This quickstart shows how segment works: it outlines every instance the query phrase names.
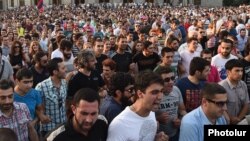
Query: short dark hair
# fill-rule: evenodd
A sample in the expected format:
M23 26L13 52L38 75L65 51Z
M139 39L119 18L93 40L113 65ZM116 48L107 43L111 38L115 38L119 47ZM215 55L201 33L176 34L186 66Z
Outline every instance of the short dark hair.
M170 52L174 53L173 49L167 47L163 47L165 48L162 48L161 52L161 56L164 57L165 55L165 53L169 53Z
M156 84L155 83L159 84L163 86L164 84L164 82L160 75L154 72L150 71L142 71L138 73L135 78L135 89L136 91L139 90L143 92L145 92L145 91L147 88L148 87L152 84Z
M152 45L152 42L148 41L144 41L143 43L143 47L141 48L146 49L151 45Z
M200 55L202 58L204 54L212 54L212 51L208 49L203 49L200 54Z
M1 137L0 135L0 141L18 141L17 135L16 134L12 129L8 128L0 128L0 133Z
M206 83L204 87L201 89L201 93L202 97L208 99L212 99L214 98L216 94L226 94L226 92L225 88L217 83Z
M3 79L1 80L0 81L0 89L5 90L9 89L10 88L14 89L14 84L11 80Z
M156 72L161 75L163 74L166 74L174 72L170 67L160 67L158 71Z
M231 70L235 67L238 67L243 68L243 66L240 60L236 59L232 59L228 61L227 61L225 65L226 70Z
M193 76L194 75L196 71L202 72L205 68L206 66L210 66L210 62L200 57L194 57L191 61L190 63L189 74Z
M44 51L41 51L37 52L34 56L34 61L36 62L40 62L42 57L47 56L47 52L46 54Z
M62 58L54 58L50 60L49 61L47 65L47 68L50 75L51 76L55 75L53 73L54 70L59 70L59 68L58 64L62 62L63 62Z
M76 40L77 40L82 36L84 35L81 33L76 33L74 37L75 39Z
M232 48L233 42L233 41L229 39L223 39L222 38L221 43L223 42L226 43L230 43Z
M98 104L100 104L100 98L98 92L97 92L94 90L90 88L82 88L80 89L75 93L72 104L76 106L78 105L81 100L86 100L84 101L91 102L98 101Z
M62 39L60 42L60 49L63 50L69 50L73 48L73 46L72 42L66 39Z
M125 89L125 87L127 87L129 85L134 84L134 78L128 73L120 72L118 72L112 76L110 82L110 88L109 88L111 95L116 96L116 95L115 91L118 90L122 91L123 93Z
M247 42L247 43L244 49L244 54L245 56L249 55L250 51L250 42Z
M32 71L27 68L23 68L19 70L18 70L16 74L16 79L20 81L21 80L25 78L32 78L33 76L33 75Z

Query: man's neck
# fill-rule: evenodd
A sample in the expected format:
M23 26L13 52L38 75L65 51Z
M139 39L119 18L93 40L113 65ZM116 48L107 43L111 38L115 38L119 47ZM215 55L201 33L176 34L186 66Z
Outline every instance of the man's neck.
M91 71L84 68L80 68L78 71L87 76L90 76L91 75Z
M238 85L239 81L238 80L234 80L229 77L227 77L227 78L231 84L235 87Z
M59 79L59 78L55 76L51 76L51 80L52 80L54 86L58 88L60 87L61 83L61 79Z
M40 65L36 63L34 67L37 72L41 73L44 69L43 67L40 67Z
M250 54L248 55L244 58L246 61L250 62Z
M27 94L28 93L24 91L21 89L20 88L18 85L14 88L14 90L18 95L23 96Z
M146 110L142 107L144 107L144 105L140 103L137 102L139 101L136 102L130 106L130 109L138 115L142 117L147 117L150 113L150 111Z
M217 124L216 123L216 118L213 118L213 116L209 114L209 113L204 106L201 106L202 110L207 118L212 124L213 125Z
M199 84L200 80L198 79L194 76L189 75L188 78L191 82L195 84Z
M125 51L121 49L117 49L117 53L120 54L124 54L125 52Z

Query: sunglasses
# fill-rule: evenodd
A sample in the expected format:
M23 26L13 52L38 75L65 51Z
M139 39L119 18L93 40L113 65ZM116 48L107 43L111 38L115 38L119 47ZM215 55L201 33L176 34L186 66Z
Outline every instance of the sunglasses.
M20 46L15 46L15 48L20 48Z
M214 101L210 99L205 99L208 101L215 104L217 106L221 108L225 105L226 105L227 101Z
M164 79L164 82L170 82L170 80L174 81L175 80L175 76L171 76L173 77L168 77Z

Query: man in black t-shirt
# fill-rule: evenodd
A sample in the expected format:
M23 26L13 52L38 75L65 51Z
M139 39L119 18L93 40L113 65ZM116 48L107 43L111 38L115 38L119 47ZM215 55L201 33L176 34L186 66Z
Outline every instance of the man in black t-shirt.
M73 102L71 106L71 109L73 113L70 117L67 123L57 128L53 131L46 137L47 141L81 141L85 140L92 141L105 141L107 137L107 130L108 128L107 121L104 116L99 115L99 112L100 98L97 92L92 89L88 88L85 88L78 90L74 97Z
M102 78L99 73L95 70L96 65L95 64L97 63L96 58L93 52L85 50L78 53L78 66L79 68L77 74L69 81L68 88L68 92L67 99L72 99L74 95L79 89L84 88L90 88L98 92L99 90L100 94L104 91L103 90L104 82Z

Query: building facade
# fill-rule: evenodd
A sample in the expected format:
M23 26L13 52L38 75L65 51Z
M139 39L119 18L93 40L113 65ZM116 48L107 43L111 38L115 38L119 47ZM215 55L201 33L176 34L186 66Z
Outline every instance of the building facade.
M170 3L173 5L179 5L181 2L185 7L185 5L192 4L204 6L214 7L217 6L221 6L223 5L222 1L224 0L44 0L44 4L47 5L51 5L70 4L77 4L75 5L86 3L100 3L104 2L115 3L125 3L130 2L141 3L145 2L158 3ZM21 6L25 6L36 5L39 0L0 0L0 10L4 10L13 8Z

